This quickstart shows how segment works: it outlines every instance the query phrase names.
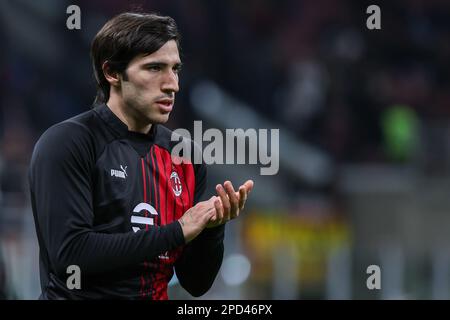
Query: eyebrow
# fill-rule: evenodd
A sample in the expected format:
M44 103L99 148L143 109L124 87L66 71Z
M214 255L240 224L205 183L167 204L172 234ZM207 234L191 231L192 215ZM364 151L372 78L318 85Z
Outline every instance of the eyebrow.
M169 64L165 62L159 61L154 61L152 62L148 62L143 64L143 67L154 66L167 67ZM181 68L182 66L182 62L178 62L174 64L174 67Z

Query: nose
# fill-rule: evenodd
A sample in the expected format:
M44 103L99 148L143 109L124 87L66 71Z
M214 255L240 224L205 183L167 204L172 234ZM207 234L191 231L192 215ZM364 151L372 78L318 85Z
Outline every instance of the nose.
M164 78L162 84L162 91L166 93L175 93L179 91L179 83L178 74L173 71L174 70L169 70L164 76Z

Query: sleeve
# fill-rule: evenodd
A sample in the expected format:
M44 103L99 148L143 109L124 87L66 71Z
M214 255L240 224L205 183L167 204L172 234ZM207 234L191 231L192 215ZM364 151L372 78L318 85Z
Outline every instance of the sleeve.
M41 252L44 248L50 267L57 276L64 276L69 265L78 265L85 275L90 275L110 271L152 259L162 252L174 249L185 244L181 227L177 221L164 227L152 226L146 231L131 232L118 234L102 234L93 231L92 172L95 165L95 151L93 141L88 129L78 124L70 123L63 123L47 130L36 145L32 158L29 173L31 197L37 232L41 243Z
M225 224L217 227L205 229L193 240L185 247L182 254L175 265L175 270L181 285L185 289L192 295L196 297L203 295L210 289L216 277L222 263L224 250L224 243L223 245ZM206 188L207 182L207 174L206 165L203 164L196 167L196 184L194 198L194 205L198 202Z

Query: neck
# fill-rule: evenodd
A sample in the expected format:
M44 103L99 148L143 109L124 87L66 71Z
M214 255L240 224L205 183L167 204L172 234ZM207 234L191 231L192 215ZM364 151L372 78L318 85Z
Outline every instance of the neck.
M127 125L129 131L141 133L145 134L149 132L151 128L152 124L145 124L138 121L139 117L137 115L131 114L128 109L123 102L113 95L111 95L107 103L106 104L110 109L121 121Z

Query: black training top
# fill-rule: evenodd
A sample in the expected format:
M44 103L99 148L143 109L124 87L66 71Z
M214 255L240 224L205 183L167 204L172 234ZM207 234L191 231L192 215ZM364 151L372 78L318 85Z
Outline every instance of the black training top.
M127 127L105 104L51 127L41 136L34 149L29 171L32 207L40 249L41 299L167 299L167 285L173 275L174 267L181 285L193 296L203 295L211 286L222 263L224 226L204 230L198 237L186 245L178 219L199 200L206 187L206 165L194 164L171 156L171 151L179 141L171 141L171 131L161 125L154 125L148 134L130 132ZM80 289L74 287L77 283L72 265L78 266L81 274ZM193 142L188 142L194 151Z

